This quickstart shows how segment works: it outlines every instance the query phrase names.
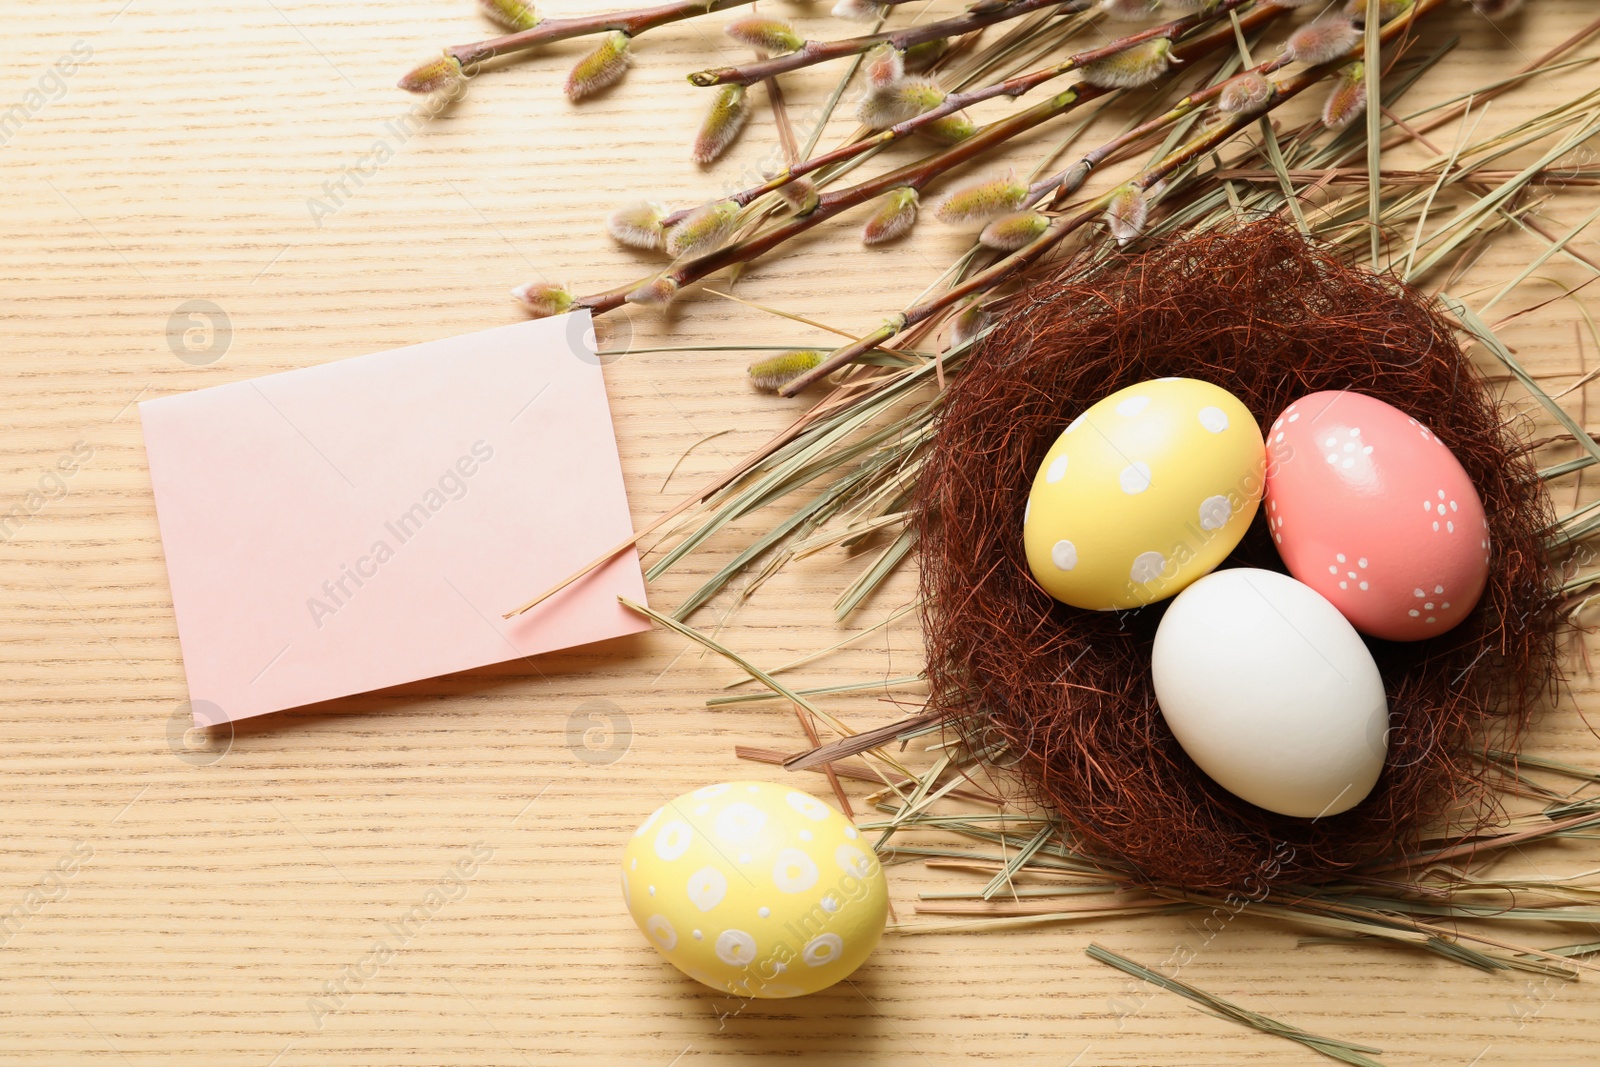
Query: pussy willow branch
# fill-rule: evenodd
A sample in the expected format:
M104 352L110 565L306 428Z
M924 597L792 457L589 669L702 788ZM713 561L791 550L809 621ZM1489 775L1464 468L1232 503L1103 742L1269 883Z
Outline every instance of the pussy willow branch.
M815 209L805 215L793 217L769 229L675 265L655 277L667 277L681 288L729 266L753 260L792 238L853 207L863 204L893 189L907 187L919 190L944 172L979 157L997 145L1108 91L1091 86L1074 86L1013 116L985 126L963 141L933 155L847 188L822 194ZM619 307L641 284L635 281L592 296L578 298L573 304L598 314Z
M488 59L533 49L545 44L608 31L621 31L632 38L660 26L747 4L755 0L675 0L657 6L568 18L546 18L527 30L468 44L447 47L444 51L465 68ZM907 0L879 0L888 3L899 3Z
M1168 111L1124 132L1085 154L1080 160L1054 175L1035 183L1032 188L1035 196L1054 190L1054 207L1076 191L1088 174L1120 153L1174 124L1217 98L1234 78L1230 77L1197 89L1174 104ZM1286 52L1238 73L1245 74L1271 75L1291 64L1293 58ZM1278 103L1276 96L1260 109L1249 112L1247 118L1258 119Z
M765 182L739 191L727 198L744 207L760 197L820 168L843 161L904 138L920 128L981 101L1001 96L1020 97L1041 84L1080 68L1086 64L1121 52L1145 42L1162 37L1177 38L1256 0L1224 0L1209 13L1192 15L1130 34L1107 45L1075 54L1050 67L1019 75L991 85L952 94L934 108L863 138L789 166ZM1256 24L1286 12L1284 8L1268 7L1257 15ZM669 214L662 222L670 226L697 209L691 207Z
M747 64L709 69L689 74L687 79L696 86L707 87L723 84L750 85L765 78L813 65L863 53L886 43L901 51L928 41L957 36L1048 7L1060 7L1059 15L1079 13L1093 6L1093 0L1010 0L999 4L978 4L960 15L904 29L829 41L809 40L798 50L776 57Z
M755 259L793 237L812 228L850 208L863 204L893 189L907 187L919 190L948 171L979 157L1009 139L1112 90L1080 83L1012 116L987 125L959 143L923 159L845 189L828 192L819 197L817 207L806 215L794 217L745 239L676 264L654 277L669 279L681 288L724 268ZM1174 47L1173 53L1181 62L1200 57L1234 42L1231 27L1193 38ZM573 305L600 314L622 305L641 283L634 282L576 300ZM1284 9L1268 6L1240 20L1242 24L1255 25L1277 17Z
M1072 233L1100 216L1112 194L1108 193L1094 200L1088 208L1074 217L1056 219L1039 238L927 302L902 311L865 337L834 350L821 364L795 379L779 392L792 397L826 375L882 345L897 334L914 327L969 296L989 290L1023 270ZM1067 169L1039 184L1046 190L1054 186L1063 195L1071 195L1097 164L1133 142L1184 117L1221 88L1220 84L1182 100L1169 111L1093 150ZM1290 97L1279 92L1262 110L1234 117L1208 132L1204 140L1219 145ZM1159 172L1162 177L1178 168L1162 169L1162 165L1179 153L1175 152L1131 182L1145 190L1161 177L1144 177Z
M446 47L444 51L465 69L489 59L534 49L549 43L611 31L620 31L632 38L661 26L752 3L755 0L675 0L669 3L648 7L601 13L587 16L541 19L535 26L510 34L471 43ZM908 3L912 0L876 0L880 5L891 6Z
M1008 281L1034 263L1071 234L1101 216L1113 194L1108 191L1075 216L1057 218L1036 240L929 300L904 310L871 334L838 349L816 367L791 381L780 390L782 396L793 396L830 373L890 340L898 333L927 320L968 297L992 289ZM1362 46L1358 46L1339 59L1308 70L1278 85L1271 100L1260 110L1237 114L1140 172L1130 183L1143 191L1221 146L1236 134L1362 55ZM1410 11L1383 27L1381 37L1385 43L1409 29L1416 20L1442 6L1447 0L1419 0ZM1171 112L1152 122L1170 121Z

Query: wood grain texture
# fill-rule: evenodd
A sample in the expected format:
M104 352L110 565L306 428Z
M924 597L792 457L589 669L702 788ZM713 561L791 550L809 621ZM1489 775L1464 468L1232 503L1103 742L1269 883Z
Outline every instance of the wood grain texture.
M659 960L618 905L614 867L627 833L663 799L714 780L785 773L733 759L736 743L798 750L802 734L778 703L703 707L735 671L660 631L251 721L196 751L182 739L186 694L134 402L513 321L506 289L536 276L599 290L646 270L599 231L603 212L640 194L684 204L745 183L772 157L776 138L766 102L728 160L703 171L686 158L700 102L681 74L738 56L713 19L650 33L621 86L576 108L558 90L581 41L491 71L447 112L417 120L394 78L440 46L488 36L466 0L201 3L196 0L1 1L0 110L25 105L0 146L0 428L0 517L13 508L0 548L0 670L7 712L0 721L0 915L21 904L26 915L0 932L0 1064L398 1064L725 1063L1314 1064L1315 1054L1212 1018L1083 957L1090 939L1154 966L1183 941L1200 949L1183 978L1298 1026L1380 1046L1389 1065L1594 1063L1600 1043L1595 979L1571 985L1474 972L1433 957L1363 946L1296 947L1297 932L1242 917L1208 939L1181 917L954 935L892 935L851 982L802 1001L741 1005L695 985ZM629 354L606 368L632 508L641 525L802 410L747 390L741 352ZM899 248L861 253L849 221L801 241L803 256L759 266L739 280L738 295L859 332L931 283L965 239L928 224ZM914 582L902 573L841 628L829 605L866 559L826 553L793 567L736 610L728 593L694 620L765 666L783 663L877 622L910 600ZM1419 103L1463 92L1550 48L1596 15L1591 0L1536 0L1501 32L1460 5L1428 32L1461 42L1413 98ZM664 319L620 314L601 328L606 345L819 342L822 333L701 294ZM806 685L895 677L919 665L920 638L910 617L794 675ZM1505 333L1531 367L1564 388L1582 373L1573 301L1519 318ZM1600 747L1582 720L1600 698L1575 654L1572 684L1541 722L1531 750L1595 765ZM230 320L213 363L190 365L168 344L173 315L188 300L213 301ZM1494 104L1485 130L1598 84L1594 68L1575 67ZM1508 231L1455 289L1482 301L1542 247ZM657 605L675 604L743 542L745 523L651 587ZM971 886L959 875L904 864L890 872L899 916L911 922L917 892ZM825 69L786 81L789 107L803 136L836 75ZM1549 874L1600 867L1593 841L1521 858ZM831 699L859 727L901 714L882 692ZM1593 190L1558 191L1543 210L1561 232L1594 208ZM841 33L822 5L772 4L819 33ZM1049 124L1017 145L1027 168L1064 135ZM627 730L583 737L598 699ZM1589 275L1559 258L1538 273L1570 287ZM58 84L49 71L76 46L86 59ZM1535 281L1503 313L1560 292ZM600 10L597 0L568 0L561 13ZM477 869L461 882L448 872L469 856ZM1541 945L1585 939L1550 930ZM536 591L507 588L507 607Z

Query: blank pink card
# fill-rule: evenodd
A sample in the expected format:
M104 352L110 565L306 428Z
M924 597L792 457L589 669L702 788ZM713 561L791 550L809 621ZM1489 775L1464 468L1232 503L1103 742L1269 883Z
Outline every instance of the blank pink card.
M239 719L645 630L649 622L618 605L618 595L644 599L637 554L628 551L526 614L507 621L500 614L548 588L632 532L604 385L585 311L142 402L140 411L191 703L216 705L196 715L197 724Z

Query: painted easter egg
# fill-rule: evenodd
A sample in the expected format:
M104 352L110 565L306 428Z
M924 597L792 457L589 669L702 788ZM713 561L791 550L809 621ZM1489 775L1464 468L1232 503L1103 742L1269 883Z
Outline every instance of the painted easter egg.
M1040 585L1056 599L1076 607L1103 611L1141 606L1172 596L1219 564L1242 538L1259 507L1264 481L1265 450L1260 429L1250 412L1236 397L1216 385L1188 378L1165 378L1138 383L1105 397L1073 420L1049 449L1035 476L1024 516L1024 544L1030 570Z
M1427 425L1382 401L1356 392L1330 391L1308 395L1289 405L1268 431L1270 463L1266 494L1267 519L1279 551L1291 574L1326 597L1363 633L1388 640L1414 641L1441 633L1460 623L1476 604L1487 582L1491 540L1482 501L1462 465Z
M713 785L685 794L657 809L636 831L623 853L622 890L629 912L649 942L684 974L716 990L741 997L784 998L816 992L849 976L875 948L885 927L888 900L886 880L874 850L850 821L821 800L788 786L744 781Z
M1161 713L1185 752L1219 785L1252 804L1284 815L1313 818L1349 810L1367 796L1380 775L1386 750L1388 704L1378 668L1359 634L1336 608L1312 588L1284 574L1251 568L1230 568L1196 580L1169 605L1159 625L1152 649L1152 679Z

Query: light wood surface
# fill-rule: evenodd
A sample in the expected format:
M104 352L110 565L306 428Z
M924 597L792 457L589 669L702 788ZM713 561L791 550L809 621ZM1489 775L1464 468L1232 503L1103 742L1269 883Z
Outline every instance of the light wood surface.
M416 102L391 87L399 73L440 46L489 35L466 1L102 0L73 4L1 0L0 109L25 105L0 150L1 513L14 509L1 545L0 916L21 904L26 915L0 934L0 1064L462 1065L763 1063L1314 1064L1316 1054L1213 1018L1085 958L1091 940L1155 966L1195 932L1183 916L968 934L891 935L851 982L801 1001L740 1005L686 980L657 957L620 907L614 872L626 834L663 799L714 780L785 773L734 759L736 743L799 750L798 724L780 704L703 707L736 671L661 631L249 722L194 749L183 735L185 688L134 402L517 320L505 291L536 276L597 290L642 273L645 261L612 245L598 225L606 210L642 194L684 205L747 182L777 144L766 103L728 160L702 171L685 151L702 102L681 74L738 55L710 19L642 37L636 67L617 89L575 108L558 90L580 42L490 73L450 110L397 134ZM1585 1064L1600 1060L1599 980L1551 984L1522 973L1481 974L1428 955L1361 946L1296 947L1298 932L1244 916L1207 942L1182 977L1286 1022L1382 1047L1388 1064ZM802 409L748 389L742 352L629 354L606 368L633 513L641 526ZM926 224L907 245L864 255L848 222L802 242L803 256L759 266L739 280L738 295L855 331L868 330L933 280L964 239ZM694 620L767 667L831 644L907 604L914 583L903 573L841 628L830 602L866 559L826 553L788 571L736 610L726 594ZM1543 52L1595 17L1591 0L1536 0L1501 33L1461 5L1427 31L1461 43L1416 92L1418 103L1466 91ZM816 343L823 333L703 294L665 320L638 314L607 321L603 344ZM910 617L794 675L805 685L893 677L918 667L921 640ZM1572 681L1529 743L1533 751L1600 766L1596 692L1575 656ZM1564 388L1580 375L1574 302L1563 300L1505 329L1527 363ZM230 320L213 363L184 363L169 343L172 316L187 300L213 301ZM478 868L381 967L368 965L374 943L475 854ZM1508 232L1455 288L1483 300L1542 247ZM750 525L721 537L651 588L653 602L670 607L739 547ZM1494 104L1485 131L1600 82L1582 66ZM896 911L909 924L919 891L973 887L960 875L905 865L890 870ZM1525 858L1548 875L1600 867L1592 840ZM829 703L863 728L903 713L871 691ZM1596 206L1592 189L1557 191L1543 211L1562 232ZM785 83L803 136L833 74ZM769 5L830 36L848 32L820 3ZM623 731L587 735L594 700L610 701ZM1049 125L1018 148L1028 167L1062 134ZM1588 275L1560 258L1539 273L1570 286ZM82 65L58 83L48 72L76 47ZM1505 312L1559 292L1536 281ZM337 211L308 207L343 182ZM1584 932L1548 930L1538 943L1584 940ZM560 13L601 9L596 0L567 0ZM536 590L506 589L508 608Z

